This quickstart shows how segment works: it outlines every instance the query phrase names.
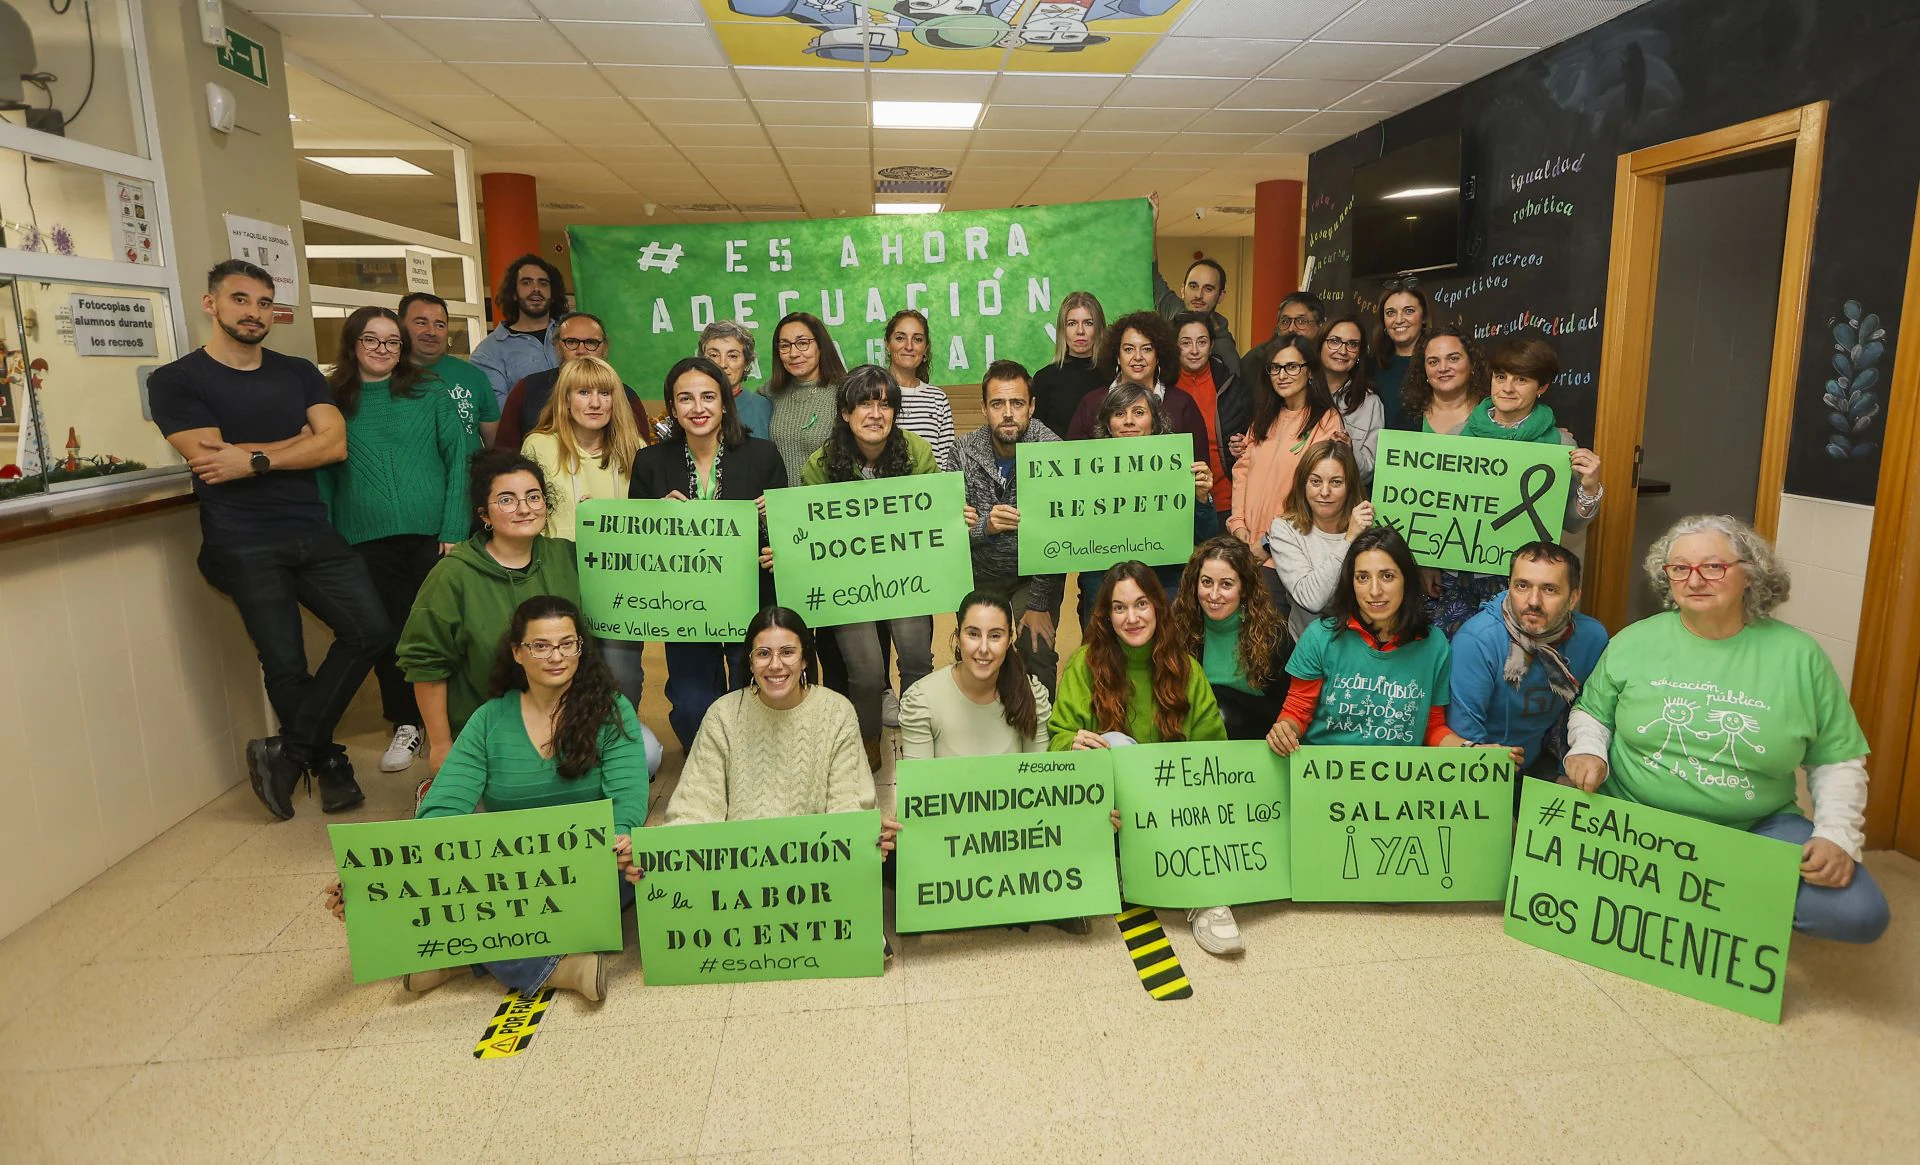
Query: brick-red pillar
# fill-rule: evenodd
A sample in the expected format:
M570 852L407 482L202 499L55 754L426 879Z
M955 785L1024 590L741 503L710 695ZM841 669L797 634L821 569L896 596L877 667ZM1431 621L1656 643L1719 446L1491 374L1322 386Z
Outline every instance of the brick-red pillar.
M1281 299L1299 289L1301 269L1301 232L1304 184L1299 180L1277 179L1256 184L1250 335L1242 342L1248 346L1264 341L1274 333Z
M535 178L525 174L500 172L480 175L482 223L486 272L485 294L490 297L499 286L509 263L523 254L540 252L537 192Z

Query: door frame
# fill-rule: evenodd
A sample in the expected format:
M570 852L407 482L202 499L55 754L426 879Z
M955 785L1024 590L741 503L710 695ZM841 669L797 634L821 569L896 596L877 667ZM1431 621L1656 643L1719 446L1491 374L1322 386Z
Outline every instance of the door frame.
M1866 835L1870 848L1891 847L1920 858L1920 742L1920 606L1911 597L1920 593L1920 470L1914 467L1920 444L1920 340L1902 345L1897 342L1888 402L1851 695L1856 714L1872 748ZM1918 196L1900 319L1903 330L1920 331L1920 200Z
M1771 541L1776 533L1804 329L1806 293L1823 158L1828 102L1818 101L1779 113L1618 156L1594 446L1602 461L1602 483L1612 503L1602 507L1588 534L1589 555L1601 569L1589 571L1583 608L1614 630L1625 624L1631 588L1638 583L1638 564L1632 561L1640 448L1644 428L1665 191L1670 175L1791 144L1793 159L1754 515L1757 532Z

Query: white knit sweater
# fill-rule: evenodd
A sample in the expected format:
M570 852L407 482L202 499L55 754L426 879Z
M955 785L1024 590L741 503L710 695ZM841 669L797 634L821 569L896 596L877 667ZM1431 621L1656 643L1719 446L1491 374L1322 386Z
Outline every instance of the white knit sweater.
M873 809L876 792L853 707L845 697L814 684L797 707L785 711L768 708L751 689L728 693L711 705L696 736L665 814L666 825L789 816Z

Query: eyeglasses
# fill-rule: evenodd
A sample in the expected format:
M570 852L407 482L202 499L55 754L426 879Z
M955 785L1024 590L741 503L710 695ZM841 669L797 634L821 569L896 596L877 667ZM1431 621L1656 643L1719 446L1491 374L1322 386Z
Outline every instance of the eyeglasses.
M1310 314L1305 315L1280 315L1279 322L1282 326L1293 331L1298 331L1312 326L1315 320Z
M753 662L764 665L773 661L777 657L781 662L791 663L797 661L800 656L800 650L797 646L787 645L776 650L766 647L756 647L750 655Z
M776 346L778 351L784 353L797 353L809 351L814 347L815 341L809 337L803 337L790 340L778 341Z
M1271 363L1268 367L1270 375L1274 377L1292 377L1300 375L1308 366L1303 362L1294 361L1282 363Z
M551 658L566 659L579 655L583 647L583 641L577 638L569 638L556 643L540 640L523 642L518 645L536 660L547 660Z
M1386 280L1382 285L1383 292L1388 293L1399 291L1413 291L1419 287L1419 279L1414 276L1407 276L1399 278Z
M1661 569L1670 582L1674 584L1684 584L1692 574L1697 573L1702 580L1712 582L1723 580L1732 566L1745 564L1747 560L1737 560L1732 563L1711 562L1691 565L1673 563L1665 564Z
M1356 352L1360 349L1362 341L1358 338L1350 339L1330 338L1323 340L1323 348L1336 349Z
M589 353L597 352L604 347L606 341L596 338L561 337L558 343L569 351L583 351Z
M545 507L546 499L540 491L529 491L525 496L518 496L508 493L503 493L490 499L492 507L505 511L511 511L523 504L530 510L537 510Z
M359 346L371 352L399 352L403 345L403 341L400 337L380 338L367 334L362 334L358 339Z

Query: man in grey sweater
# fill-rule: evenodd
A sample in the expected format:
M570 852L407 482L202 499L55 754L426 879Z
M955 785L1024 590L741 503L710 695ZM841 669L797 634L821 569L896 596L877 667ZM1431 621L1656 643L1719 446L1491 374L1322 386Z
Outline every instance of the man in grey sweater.
M1055 617L1063 590L1064 575L1020 575L1018 568L1017 532L1020 516L1016 503L1015 445L1022 442L1056 442L1061 439L1032 415L1034 402L1028 371L1015 360L999 360L989 367L982 384L984 424L958 440L955 453L965 480L966 500L979 516L970 534L975 587L1005 596L1018 617L1017 644L1027 669L1052 694L1057 683L1058 657L1055 645Z

